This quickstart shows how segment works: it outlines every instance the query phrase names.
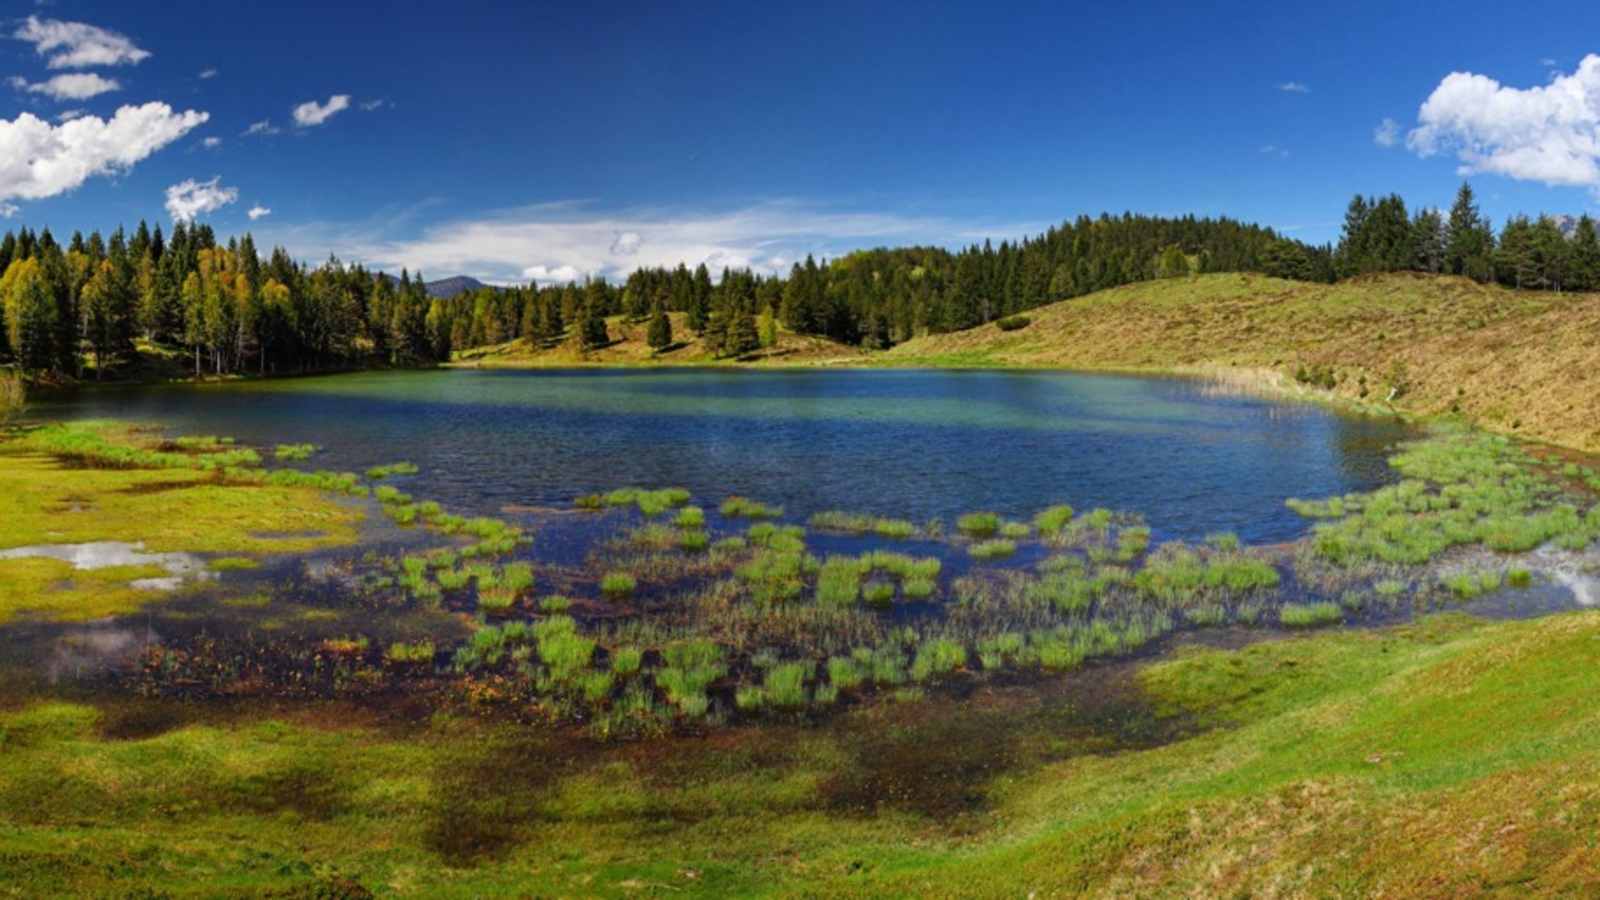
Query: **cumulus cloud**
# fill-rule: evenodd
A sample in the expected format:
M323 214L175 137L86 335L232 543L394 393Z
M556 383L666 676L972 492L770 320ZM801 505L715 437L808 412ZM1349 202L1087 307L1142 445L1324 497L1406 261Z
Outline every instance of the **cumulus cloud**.
M274 229L257 236L262 245L281 244L302 259L324 258L331 250L337 257L388 271L420 270L436 276L466 274L497 282L534 279L544 283L578 280L591 275L618 280L639 266L706 265L716 274L724 267L749 268L768 274L786 270L789 261L807 256L834 258L855 249L898 243L953 244L969 235L1011 239L1043 230L1044 223L996 224L877 213L839 212L793 202L770 202L730 211L710 213L641 209L604 213L570 202L502 211L479 218L443 222L397 238L392 224L410 217L389 210L367 223L312 223Z
M109 120L86 115L55 125L24 112L12 120L0 120L0 200L47 198L76 188L93 176L121 173L208 120L208 113L190 110L178 114L166 103L152 102L140 106L124 105Z
M174 222L192 222L199 216L213 212L236 201L238 197L237 189L220 185L220 175L206 181L198 181L192 178L167 188L165 207Z
M271 214L272 209L259 205L255 205L247 212L248 218L252 221L256 221Z
M1289 81L1277 85L1280 91L1291 93L1308 94L1311 92L1309 86L1302 82L1294 81Z
M1600 55L1587 55L1572 74L1558 74L1545 85L1528 88L1507 87L1487 76L1455 71L1444 78L1418 110L1418 126L1407 135L1406 146L1423 158L1442 153L1454 153L1462 174L1490 173L1552 185L1600 188Z
M79 68L136 64L149 57L150 53L136 46L128 37L112 31L84 23L39 18L30 15L13 34L15 38L33 44L38 55L49 57L48 68Z
M278 134L280 130L271 124L270 120L262 120L251 124L242 134L242 136L271 135Z
M298 127L310 127L322 124L334 115L350 106L350 95L338 94L332 96L324 103L309 101L297 105L293 110L293 119Z
M11 77L9 82L15 89L48 96L57 100L85 100L105 93L121 90L121 85L117 80L105 78L95 73L74 73L57 75L43 82L31 83L20 77Z
M1399 140L1400 124L1392 118L1385 117L1374 129L1373 134L1374 143L1381 147L1388 148L1395 146Z

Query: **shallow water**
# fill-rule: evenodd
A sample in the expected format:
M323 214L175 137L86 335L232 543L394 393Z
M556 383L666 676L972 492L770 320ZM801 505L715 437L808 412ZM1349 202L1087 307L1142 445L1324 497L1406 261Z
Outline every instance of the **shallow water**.
M194 554L178 552L145 552L143 542L102 541L76 544L53 544L19 547L0 551L0 559L45 558L67 562L79 571L128 566L155 566L166 570L168 576L132 580L129 584L136 589L158 591L172 591L186 581L202 581L216 578L216 574L208 569L205 561Z
M869 371L588 370L515 372L456 371L370 373L205 387L157 387L93 391L34 407L40 418L118 417L158 423L177 433L229 435L269 450L276 443L313 442L325 449L301 466L355 471L403 459L419 464L423 473L397 482L407 491L465 513L497 515L509 507L565 507L579 494L629 485L686 487L706 506L736 493L785 506L790 520L834 508L926 521L984 508L1021 519L1054 502L1143 514L1159 539L1198 539L1213 531L1232 530L1249 543L1285 542L1304 534L1309 524L1283 506L1288 497L1321 497L1371 489L1392 479L1384 458L1410 431L1392 420L1351 416L1318 407L1215 394L1186 380L1035 372Z

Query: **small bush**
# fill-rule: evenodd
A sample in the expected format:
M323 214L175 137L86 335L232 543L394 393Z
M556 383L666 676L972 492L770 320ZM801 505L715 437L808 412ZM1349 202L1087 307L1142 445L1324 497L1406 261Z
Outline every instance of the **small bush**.
M1007 332L1019 330L1024 328L1031 324L1031 320L1028 316L1022 315L1016 315L996 320L996 326L1001 330Z

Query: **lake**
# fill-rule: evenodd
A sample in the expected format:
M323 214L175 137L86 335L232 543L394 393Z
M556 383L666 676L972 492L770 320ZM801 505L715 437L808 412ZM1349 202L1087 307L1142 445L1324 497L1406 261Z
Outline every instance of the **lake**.
M309 465L345 471L407 459L423 468L405 489L465 513L493 515L508 506L567 506L577 495L625 486L686 487L705 505L736 493L783 506L792 520L831 508L925 521L982 509L1021 519L1054 502L1143 514L1158 539L1197 540L1214 531L1234 531L1248 544L1292 540L1306 533L1308 522L1284 507L1285 499L1362 492L1393 480L1384 459L1412 430L1391 419L1346 415L1322 407L1221 394L1200 382L1176 379L1036 372L797 370L579 370L550 371L395 371L196 387L170 386L98 390L34 406L35 417L62 419L113 417L158 423L177 433L230 435L255 446L311 441L324 448Z

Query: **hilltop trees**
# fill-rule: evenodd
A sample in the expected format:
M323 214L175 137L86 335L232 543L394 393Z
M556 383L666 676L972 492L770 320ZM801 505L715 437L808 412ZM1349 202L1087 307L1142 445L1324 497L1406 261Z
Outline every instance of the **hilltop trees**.
M1462 275L1481 282L1490 281L1494 276L1493 254L1495 241L1491 225L1479 212L1470 185L1463 181L1451 210L1447 224L1444 271L1449 274Z
M658 302L654 307L647 330L647 343L654 350L658 352L670 346L673 342L673 337L671 323L663 306Z

